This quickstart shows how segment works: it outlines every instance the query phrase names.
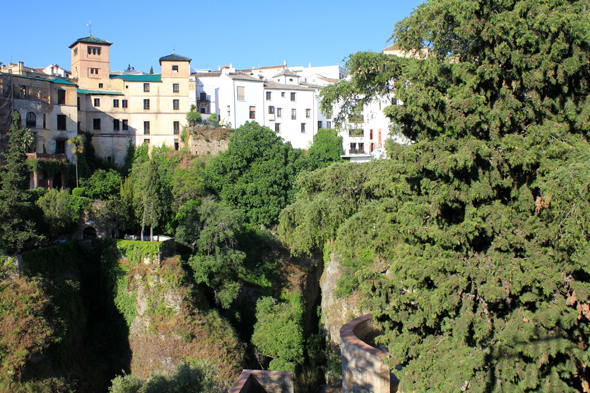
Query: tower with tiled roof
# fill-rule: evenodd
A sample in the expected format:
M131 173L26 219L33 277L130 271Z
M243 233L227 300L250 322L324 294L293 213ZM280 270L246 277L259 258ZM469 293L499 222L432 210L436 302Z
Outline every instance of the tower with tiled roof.
M85 88L95 89L99 88L99 83L109 79L110 64L109 53L109 48L112 44L111 42L90 36L89 37L81 38L77 40L70 46L72 63L72 76L78 79L78 86Z

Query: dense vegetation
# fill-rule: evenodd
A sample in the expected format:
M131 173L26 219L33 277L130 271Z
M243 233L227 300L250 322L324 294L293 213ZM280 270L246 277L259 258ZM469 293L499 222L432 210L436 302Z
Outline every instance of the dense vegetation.
M407 57L370 53L351 54L347 66L351 78L322 90L322 107L338 121L354 120L364 104L376 98L402 101L385 109L397 132L412 143L405 145L387 144L390 159L361 165L339 162L342 142L335 131L319 131L307 154L285 143L267 128L251 122L233 131L227 151L215 157L196 157L166 148L130 147L122 169L96 157L89 134L77 159L80 186L71 196L67 191L27 192L25 154L31 135L14 125L0 195L0 247L13 254L67 234L83 214L117 225L120 235L174 235L181 257L148 268L138 247L155 254L157 243L93 241L92 269L73 258L78 242L34 251L23 256L29 267L21 276L10 262L2 270L0 324L1 385L26 390L62 391L71 387L93 391L84 381L101 381L131 367L125 336L147 316L154 334L183 339L182 349L196 355L176 372L148 378L148 366L138 365L131 375L116 377L111 388L121 392L166 391L193 379L204 391L215 391L219 385L202 366L204 359L233 370L228 352L211 355L216 344L235 351L242 365L290 370L325 367L324 347L317 334L304 339L310 307L295 276L309 274L309 254L338 259L342 272L336 294L361 298L359 309L370 309L384 332L378 339L390 349L390 366L401 365L402 391L589 391L590 245L590 147L587 140L590 123L590 38L588 1L484 1L433 0L422 5L396 26L391 40ZM107 330L106 347L79 347L80 337L96 338L92 315L108 315L101 321ZM107 270L102 304L84 303L100 289L86 286L101 267ZM150 291L150 309L139 315L141 291ZM183 313L175 313L168 291L173 287ZM81 368L73 362L90 354L91 361ZM203 122L195 112L189 116L192 126ZM102 203L86 203L83 196L102 199ZM274 236L275 227L283 244Z
M402 364L401 387L404 391L587 391L589 386L588 361L590 273L588 160L590 156L588 141L590 103L588 95L590 46L588 2L584 1L521 1L499 2L434 0L418 7L412 14L397 25L392 39L399 48L414 56L405 58L372 53L352 54L347 65L351 80L324 89L322 105L329 111L333 102L346 103L342 117L354 116L357 104L392 93L405 104L386 108L398 131L414 143L407 146L388 145L389 161L355 167L345 163L301 176L299 200L282 212L281 237L301 251L321 248L339 253L344 271L339 290L343 297L356 290L365 297L363 306L373 311L385 332L381 339L390 349L392 365Z
M16 391L104 391L110 380L122 370L128 374L112 380L113 392L176 391L188 381L198 382L192 390L222 391L243 367L269 366L290 371L304 363L309 354L305 352L303 306L297 281L282 281L287 269L305 269L289 262L288 253L270 232L259 228L260 223L275 224L280 210L293 200L295 179L302 170L328 165L331 160L340 160L338 145L330 152L331 133L312 159L278 138L275 133L252 122L233 132L229 150L217 157L192 157L187 151L175 152L166 147L130 146L125 164L121 169L96 157L90 135L77 141L78 187L72 190L29 190L25 180L32 167L25 156L28 131L14 126L10 141L15 147L8 155L10 170L3 173L2 208L10 209L13 220L6 220L0 242L8 253L34 249L23 254L25 270L17 270L13 259L3 267L0 289L6 296L0 314L0 356L4 367L0 387ZM89 245L72 241L50 248L48 242L63 241L79 228L81 218L115 228L119 235L173 235L180 256L155 264L161 243L96 239ZM167 351L173 351L179 370L149 377L153 370L144 352L159 345L160 337L166 337ZM277 354L262 340L251 346L237 342L251 343L253 333L280 338L289 350ZM257 318L273 324L257 323L256 303L277 302L277 309ZM241 160L252 165L240 165L240 176L221 181L229 164ZM262 196L247 188L253 187L270 191ZM245 179L251 184L241 193L236 191L245 185ZM288 290L291 294L288 302L281 294ZM76 185L76 178L67 178L70 185ZM261 144L272 146L270 150L261 149ZM63 169L61 163L52 173ZM148 325L146 332L137 328ZM253 196L260 199L252 205ZM273 333L276 326L282 333Z

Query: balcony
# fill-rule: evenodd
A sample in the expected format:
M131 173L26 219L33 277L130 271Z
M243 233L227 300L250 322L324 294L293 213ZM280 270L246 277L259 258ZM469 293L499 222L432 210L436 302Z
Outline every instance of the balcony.
M348 155L366 155L369 154L365 152L364 149L349 149Z
M67 157L66 154L58 154L38 153L26 153L27 159L53 160L56 161L65 161Z

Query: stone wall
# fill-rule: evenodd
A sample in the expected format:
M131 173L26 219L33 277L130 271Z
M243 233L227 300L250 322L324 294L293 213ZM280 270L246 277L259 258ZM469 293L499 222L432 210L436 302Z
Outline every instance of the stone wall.
M238 379L229 391L229 393L293 393L294 389L293 384L293 372L270 371L262 370L249 370L247 369L242 371Z
M344 324L340 330L342 369L342 393L388 393L397 391L397 380L390 372L389 367L384 364L383 359L388 356L387 352L370 345L359 337L364 337L372 343L379 332L372 323L372 314L366 314Z

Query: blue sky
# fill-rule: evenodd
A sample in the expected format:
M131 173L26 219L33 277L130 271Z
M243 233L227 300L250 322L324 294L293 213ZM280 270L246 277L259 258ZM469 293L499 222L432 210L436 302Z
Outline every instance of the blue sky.
M174 52L192 58L191 66L195 68L208 68L216 70L218 66L232 63L237 69L280 64L286 59L289 66L321 66L341 63L350 54L359 51L382 51L392 33L395 23L411 13L421 1L312 1L308 0L281 2L263 0L256 2L235 1L157 2L148 1L138 2L105 0L91 1L76 1L66 0L53 3L34 0L27 2L7 2L2 7L0 22L3 32L0 42L0 63L23 61L26 66L41 67L56 63L67 69L71 68L69 46L78 39L89 35L88 22L92 20L92 36L113 42L111 49L111 70L123 70L130 64L137 70L148 72L153 65L155 73L160 71L158 59Z

